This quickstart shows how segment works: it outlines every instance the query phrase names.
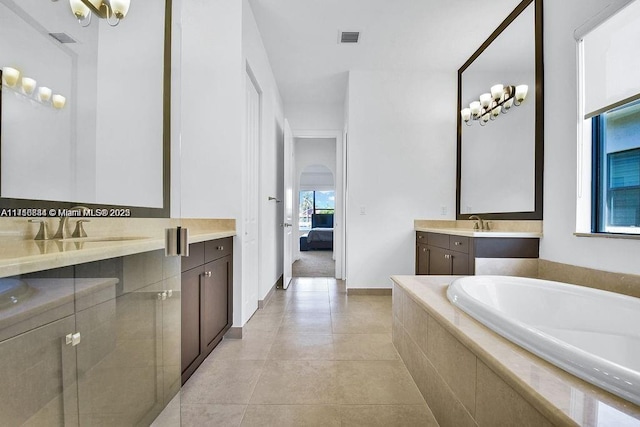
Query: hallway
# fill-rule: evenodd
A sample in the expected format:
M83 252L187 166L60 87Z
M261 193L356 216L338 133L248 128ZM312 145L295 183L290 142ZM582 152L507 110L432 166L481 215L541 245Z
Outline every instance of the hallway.
M184 386L182 392L182 426L290 426L311 425L334 426L433 426L438 425L391 342L391 296L346 296L343 282L330 278L295 278L287 291L278 290L265 309L259 310L245 326L243 340L224 339Z

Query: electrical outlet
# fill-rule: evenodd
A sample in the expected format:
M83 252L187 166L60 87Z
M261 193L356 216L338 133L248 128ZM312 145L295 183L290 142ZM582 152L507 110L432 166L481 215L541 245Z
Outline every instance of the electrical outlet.
M363 206L361 206L360 209L360 215L366 215L366 208Z
M440 212L441 210L441 216L446 216L448 212L447 207L445 206L441 206Z

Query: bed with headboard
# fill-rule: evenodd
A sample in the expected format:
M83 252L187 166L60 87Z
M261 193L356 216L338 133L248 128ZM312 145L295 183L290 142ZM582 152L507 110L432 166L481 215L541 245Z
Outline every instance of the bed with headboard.
M301 242L300 249L303 250L326 249L331 250L333 249L333 214L312 214L312 227L307 235L301 237Z

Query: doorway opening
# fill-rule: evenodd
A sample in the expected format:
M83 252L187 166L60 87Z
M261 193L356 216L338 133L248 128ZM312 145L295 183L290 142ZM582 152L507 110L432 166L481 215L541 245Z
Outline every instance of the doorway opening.
M303 135L297 134L294 138L295 168L293 188L294 226L294 250L293 277L330 277L341 278L340 258L342 251L341 240L342 205L341 201L342 191L339 161L341 157L338 150L339 138L335 136L315 135Z

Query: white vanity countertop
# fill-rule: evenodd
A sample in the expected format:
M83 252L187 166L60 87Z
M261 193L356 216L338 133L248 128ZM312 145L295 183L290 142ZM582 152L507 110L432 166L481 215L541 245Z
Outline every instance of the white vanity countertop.
M142 235L132 240L106 241L91 241L92 236L82 243L81 239L57 240L44 240L44 241L9 239L0 242L0 277L5 277L67 266L151 251L165 248L164 238L154 237L146 237ZM228 237L236 235L235 229L210 231L200 229L189 234L189 242L194 243Z
M445 234L479 238L538 238L542 237L542 233L533 231L515 231L491 230L485 231L463 228L448 228L426 227L415 227L415 231Z

